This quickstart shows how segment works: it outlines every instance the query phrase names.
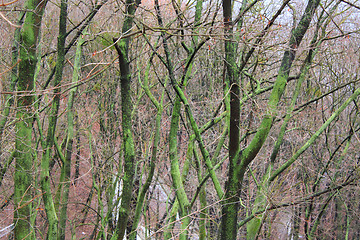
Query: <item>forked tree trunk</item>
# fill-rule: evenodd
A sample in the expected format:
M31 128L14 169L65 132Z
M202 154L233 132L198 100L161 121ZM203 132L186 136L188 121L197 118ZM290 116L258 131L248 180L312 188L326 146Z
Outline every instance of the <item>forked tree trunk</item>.
M222 208L222 221L221 226L220 239L237 239L238 212L239 206L238 196L241 190L242 181L248 166L254 159L263 145L268 135L277 112L277 106L285 89L291 66L295 56L295 52L306 32L314 15L316 9L319 4L320 0L309 0L302 18L299 23L297 28L292 31L289 44L289 49L285 51L275 84L269 99L267 107L268 111L265 115L251 143L241 152L238 143L238 135L236 135L238 123L239 105L236 98L239 94L237 83L236 75L230 71L235 67L234 65L234 59L231 55L234 51L231 47L231 31L230 33L232 18L231 12L232 0L223 0L223 6L225 30L228 35L225 42L225 48L227 56L227 68L230 86L230 119L229 166L228 179L225 188L225 196ZM248 232L249 239L255 238L256 232ZM234 131L233 135L230 134Z

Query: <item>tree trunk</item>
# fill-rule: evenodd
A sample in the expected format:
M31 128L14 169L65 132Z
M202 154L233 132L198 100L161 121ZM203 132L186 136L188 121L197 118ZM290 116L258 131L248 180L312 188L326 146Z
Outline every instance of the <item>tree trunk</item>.
M132 196L135 167L135 150L132 132L132 124L131 113L133 108L133 104L131 98L131 77L129 57L129 38L124 38L119 40L115 45L118 55L119 61L121 88L122 135L122 141L124 152L124 171L122 181L123 181L123 185L121 197L121 204L120 206L116 232L116 236L118 240L122 240L124 238L128 220L128 214L131 202ZM122 29L122 33L126 33L132 29L134 15L140 1L136 2L133 0L126 0L126 17Z
M238 141L237 139L231 139L230 135L229 152L230 166L228 176L228 180L226 184L226 193L223 208L223 214L221 231L221 235L220 239L236 239L237 231L237 220L238 204L237 197L241 189L241 184L248 166L254 159L263 145L267 137L272 126L273 120L277 113L277 106L283 93L284 92L292 63L295 57L295 52L306 32L309 26L316 9L319 4L319 0L309 0L306 9L298 26L292 33L290 38L289 49L285 51L279 71L271 95L270 95L267 108L268 112L264 117L251 143L241 152L238 145L237 148L237 152L232 153L236 147L235 145L233 151L231 140ZM231 21L231 1L227 0L223 0L224 22ZM250 239L256 236L256 233L250 233ZM238 93L234 90L229 93L235 95ZM235 106L233 107L230 106L231 111L232 109L236 110ZM229 119L234 118L237 116L231 116ZM235 105L234 101L229 103ZM232 123L230 119L230 129ZM227 64L232 63L230 60ZM229 51L227 47L225 51ZM234 126L237 122L233 122ZM234 157L230 155L234 153Z
M18 119L16 123L15 158L16 160L14 178L14 223L15 227L14 232L14 236L15 240L20 239L34 239L32 226L30 226L30 217L32 209L32 192L31 185L33 182L33 168L34 164L32 143L33 107L33 100L32 91L34 87L34 76L37 62L36 49L42 17L47 1L33 0L29 0L25 2L24 7L27 10L20 34L19 64L17 86L17 91L26 91L17 95L17 111L16 118Z

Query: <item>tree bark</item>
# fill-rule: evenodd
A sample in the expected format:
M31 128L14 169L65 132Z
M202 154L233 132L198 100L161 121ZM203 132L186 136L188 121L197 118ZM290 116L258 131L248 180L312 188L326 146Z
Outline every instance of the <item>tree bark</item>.
M122 181L123 181L123 185L121 197L121 202L115 237L119 240L123 240L128 221L128 214L132 198L133 184L135 168L135 150L133 138L131 113L133 108L133 104L131 98L131 77L129 57L129 46L130 38L121 38L115 45L118 55L120 72L121 90L121 101L122 123L122 141L124 152L124 171ZM122 33L126 33L131 30L133 24L133 20L137 7L141 1L127 0L125 5L126 9L126 17L122 29Z
M248 166L254 159L263 145L270 131L273 121L273 120L277 113L277 106L285 89L291 66L294 59L296 50L304 36L309 26L316 9L319 4L320 0L309 0L304 13L297 27L292 33L290 38L289 49L285 51L279 71L271 95L270 95L267 107L267 111L253 139L247 147L241 152L238 146L233 145L233 150L231 141L238 141L234 136L233 140L230 135L229 152L231 152L229 157L230 165L226 187L225 203L223 205L223 214L220 239L236 239L237 233L237 215L239 202L237 198L241 188L242 181ZM231 0L224 0L223 3L224 19L224 23L231 21ZM230 119L233 118L233 124L231 119L230 121L230 129L232 125L236 126L236 116L230 115ZM234 102L230 102L230 108L237 112L235 99ZM229 93L235 95L239 93L235 89ZM225 41L225 49L228 51L227 45ZM231 107L232 103L235 107ZM227 64L232 63L228 61Z
M17 91L24 91L18 94L17 99L17 112L16 116L17 120L16 125L15 156L16 161L15 165L14 182L14 223L15 227L14 232L14 239L34 239L32 226L30 224L30 217L32 210L32 191L31 186L33 182L33 170L34 164L32 143L33 107L33 100L32 91L34 88L34 76L37 62L36 51L39 35L41 22L43 14L47 1L33 0L29 0L25 2L24 7L27 10L20 34L19 64L18 68Z

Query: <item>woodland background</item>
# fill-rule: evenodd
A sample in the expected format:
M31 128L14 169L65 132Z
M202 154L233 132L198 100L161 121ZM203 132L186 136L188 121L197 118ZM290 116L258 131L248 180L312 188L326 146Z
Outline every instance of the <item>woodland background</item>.
M4 239L313 239L360 239L359 139L360 3L356 0L292 0L276 1L244 0L240 1L224 0L94 0L15 0L0 2L0 228L0 236Z

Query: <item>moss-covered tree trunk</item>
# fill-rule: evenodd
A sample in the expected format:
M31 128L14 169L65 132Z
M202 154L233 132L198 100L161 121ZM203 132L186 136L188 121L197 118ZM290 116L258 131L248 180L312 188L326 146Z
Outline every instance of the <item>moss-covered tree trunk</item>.
M238 73L236 67L236 60L235 56L236 50L236 45L233 39L232 5L232 0L223 0L223 15L225 38L225 60L226 74L224 84L225 82L225 92L230 91L230 102L225 103L227 107L230 107L229 125L229 162L228 179L225 184L225 196L223 201L222 214L222 222L220 231L221 239L236 239L237 229L237 218L239 205L238 197L239 183L236 178L235 170L237 163L236 155L239 149L239 139L240 129L239 125L240 109L240 99L239 94L240 94L238 82Z
M67 17L67 0L62 0L60 8L59 31L57 46L57 55L55 76L53 85L54 87L54 95L53 100L51 105L51 109L49 118L48 129L46 140L43 145L44 152L42 156L41 165L41 170L40 177L41 187L43 194L43 200L49 226L48 228L47 239L57 239L58 235L58 218L57 213L55 207L51 189L50 168L49 168L52 149L54 143L54 139L58 117L58 113L60 102L60 83L62 79L64 66L65 54L66 25Z
M124 164L122 181L123 183L121 198L121 202L118 215L118 219L115 237L119 240L123 240L127 226L131 200L132 200L133 183L135 168L135 150L133 138L131 113L133 108L133 104L131 98L131 77L129 55L129 46L130 38L123 38L119 40L115 40L116 44L115 45L118 55L120 72L121 101L122 123L121 122L122 130L122 142L124 154ZM136 10L141 1L127 0L125 4L126 10L125 9L126 15L122 29L122 33L126 33L131 30Z
M273 170L274 165L286 132L288 124L291 118L293 110L295 107L296 102L301 91L301 87L307 76L311 66L312 60L318 51L319 47L323 41L318 39L319 31L321 27L323 29L321 34L320 39L324 39L326 26L329 24L330 20L324 21L327 19L327 15L319 19L307 56L301 68L299 78L296 83L296 87L295 87L290 105L288 106L287 113L285 117L279 132L278 137L273 148L272 153L270 156L270 160L267 164L267 168L261 184L258 187L256 198L254 203L254 207L251 212L254 213L261 209L265 208L266 203L266 199L263 193L263 189L262 188L266 189L269 183L268 180ZM259 217L253 219L247 224L248 234L248 239L253 239L260 230L261 223L263 220L262 215L257 216ZM333 13L337 7L337 4L332 8L331 13Z
M267 105L267 111L254 137L248 146L243 150L241 152L239 146L231 146L233 145L232 141L238 142L234 135L234 139L233 140L230 133L229 153L230 163L228 176L228 180L225 187L225 199L222 210L223 213L221 226L220 239L236 239L237 234L238 204L237 197L241 189L241 184L248 166L255 158L263 145L268 135L272 125L273 120L277 113L277 106L286 86L291 66L294 59L296 50L303 38L310 24L316 9L319 4L320 0L309 0L304 13L297 27L292 33L290 38L289 49L285 51L275 83ZM227 0L223 0L224 22L231 21L231 8L231 1ZM231 106L234 103L232 98L230 101L230 110L234 109ZM239 92L232 90L231 93L235 95ZM238 117L230 115L230 119ZM228 52L227 46L225 42L225 48ZM230 121L230 130L232 125L231 120ZM228 61L228 65L232 61ZM228 66L226 70L230 70ZM235 126L236 122L233 123Z
M32 234L34 230L30 223L30 217L32 209L32 205L31 186L33 182L33 168L34 164L32 144L33 106L33 99L32 92L34 85L34 77L37 61L36 50L43 12L46 5L47 1L33 0L29 0L25 2L24 7L27 10L20 34L19 64L18 69L17 91L22 91L17 96L17 109L16 136L15 145L16 151L15 156L16 160L14 178L14 223L15 227L14 232L14 239L32 239L34 235Z
M69 95L67 112L68 130L65 149L65 155L63 159L63 163L60 180L60 184L63 184L62 192L60 216L59 217L59 230L58 239L65 239L67 216L67 210L69 195L71 176L71 161L73 148L74 130L74 106L73 106L76 90L77 92L77 87L73 87L70 91ZM83 37L80 37L78 41L74 63L74 67L73 74L72 83L76 84L79 78L80 63L82 51L82 45L84 41Z

